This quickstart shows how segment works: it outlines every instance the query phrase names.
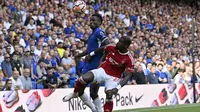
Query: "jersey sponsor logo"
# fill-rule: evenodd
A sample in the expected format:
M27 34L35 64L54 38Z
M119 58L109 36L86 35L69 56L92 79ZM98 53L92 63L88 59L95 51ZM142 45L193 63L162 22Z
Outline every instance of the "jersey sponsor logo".
M123 65L117 62L113 59L110 57L109 60L113 65L116 65L120 67Z

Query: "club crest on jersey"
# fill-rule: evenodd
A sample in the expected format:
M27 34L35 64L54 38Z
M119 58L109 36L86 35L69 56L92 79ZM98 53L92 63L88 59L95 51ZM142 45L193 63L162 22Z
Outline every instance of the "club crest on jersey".
M120 67L123 65L117 62L113 59L110 57L109 60L113 65L116 65Z

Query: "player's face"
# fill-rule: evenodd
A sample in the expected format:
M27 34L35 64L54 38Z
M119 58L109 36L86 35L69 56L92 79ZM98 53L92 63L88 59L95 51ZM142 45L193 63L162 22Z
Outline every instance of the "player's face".
M94 29L100 26L101 23L99 18L95 16L92 16L90 19L90 26L93 30Z
M119 51L126 51L127 49L127 47L125 43L123 38L120 38L116 46Z

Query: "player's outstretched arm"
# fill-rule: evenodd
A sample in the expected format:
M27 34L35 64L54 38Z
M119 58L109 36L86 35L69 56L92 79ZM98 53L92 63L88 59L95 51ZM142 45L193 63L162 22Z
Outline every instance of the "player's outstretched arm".
M86 49L85 51L84 51L76 56L75 57L75 58L79 58L84 56L88 54Z
M103 47L98 48L94 51L89 54L90 57L95 55L96 54L103 52L106 46L101 46Z
M134 73L128 72L126 72L126 75L124 79L120 81L120 86L122 87L127 84L127 83L131 78L133 74ZM120 89L120 88L119 87L119 89Z
M126 75L124 79L120 81L120 82L116 88L112 89L112 95L116 95L121 88L125 85L126 85L128 81L129 81L133 74L134 73L128 72L126 72Z
M108 39L104 39L106 40L102 43L102 47L98 48L94 51L89 54L89 56L94 56L96 53L103 52L103 48L104 49L106 45L110 44L110 41ZM84 51L76 56L74 57L78 58L88 55L87 50Z

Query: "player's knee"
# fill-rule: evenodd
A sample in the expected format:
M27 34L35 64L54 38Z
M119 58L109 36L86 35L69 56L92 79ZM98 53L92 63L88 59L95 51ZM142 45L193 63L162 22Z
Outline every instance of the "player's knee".
M86 83L88 84L92 82L94 78L94 76L92 72L87 72L86 74L82 75L82 80Z
M98 96L98 94L94 93L90 93L90 96L93 100L97 98Z
M106 93L106 99L107 99L111 100L112 98L112 90L107 90Z

